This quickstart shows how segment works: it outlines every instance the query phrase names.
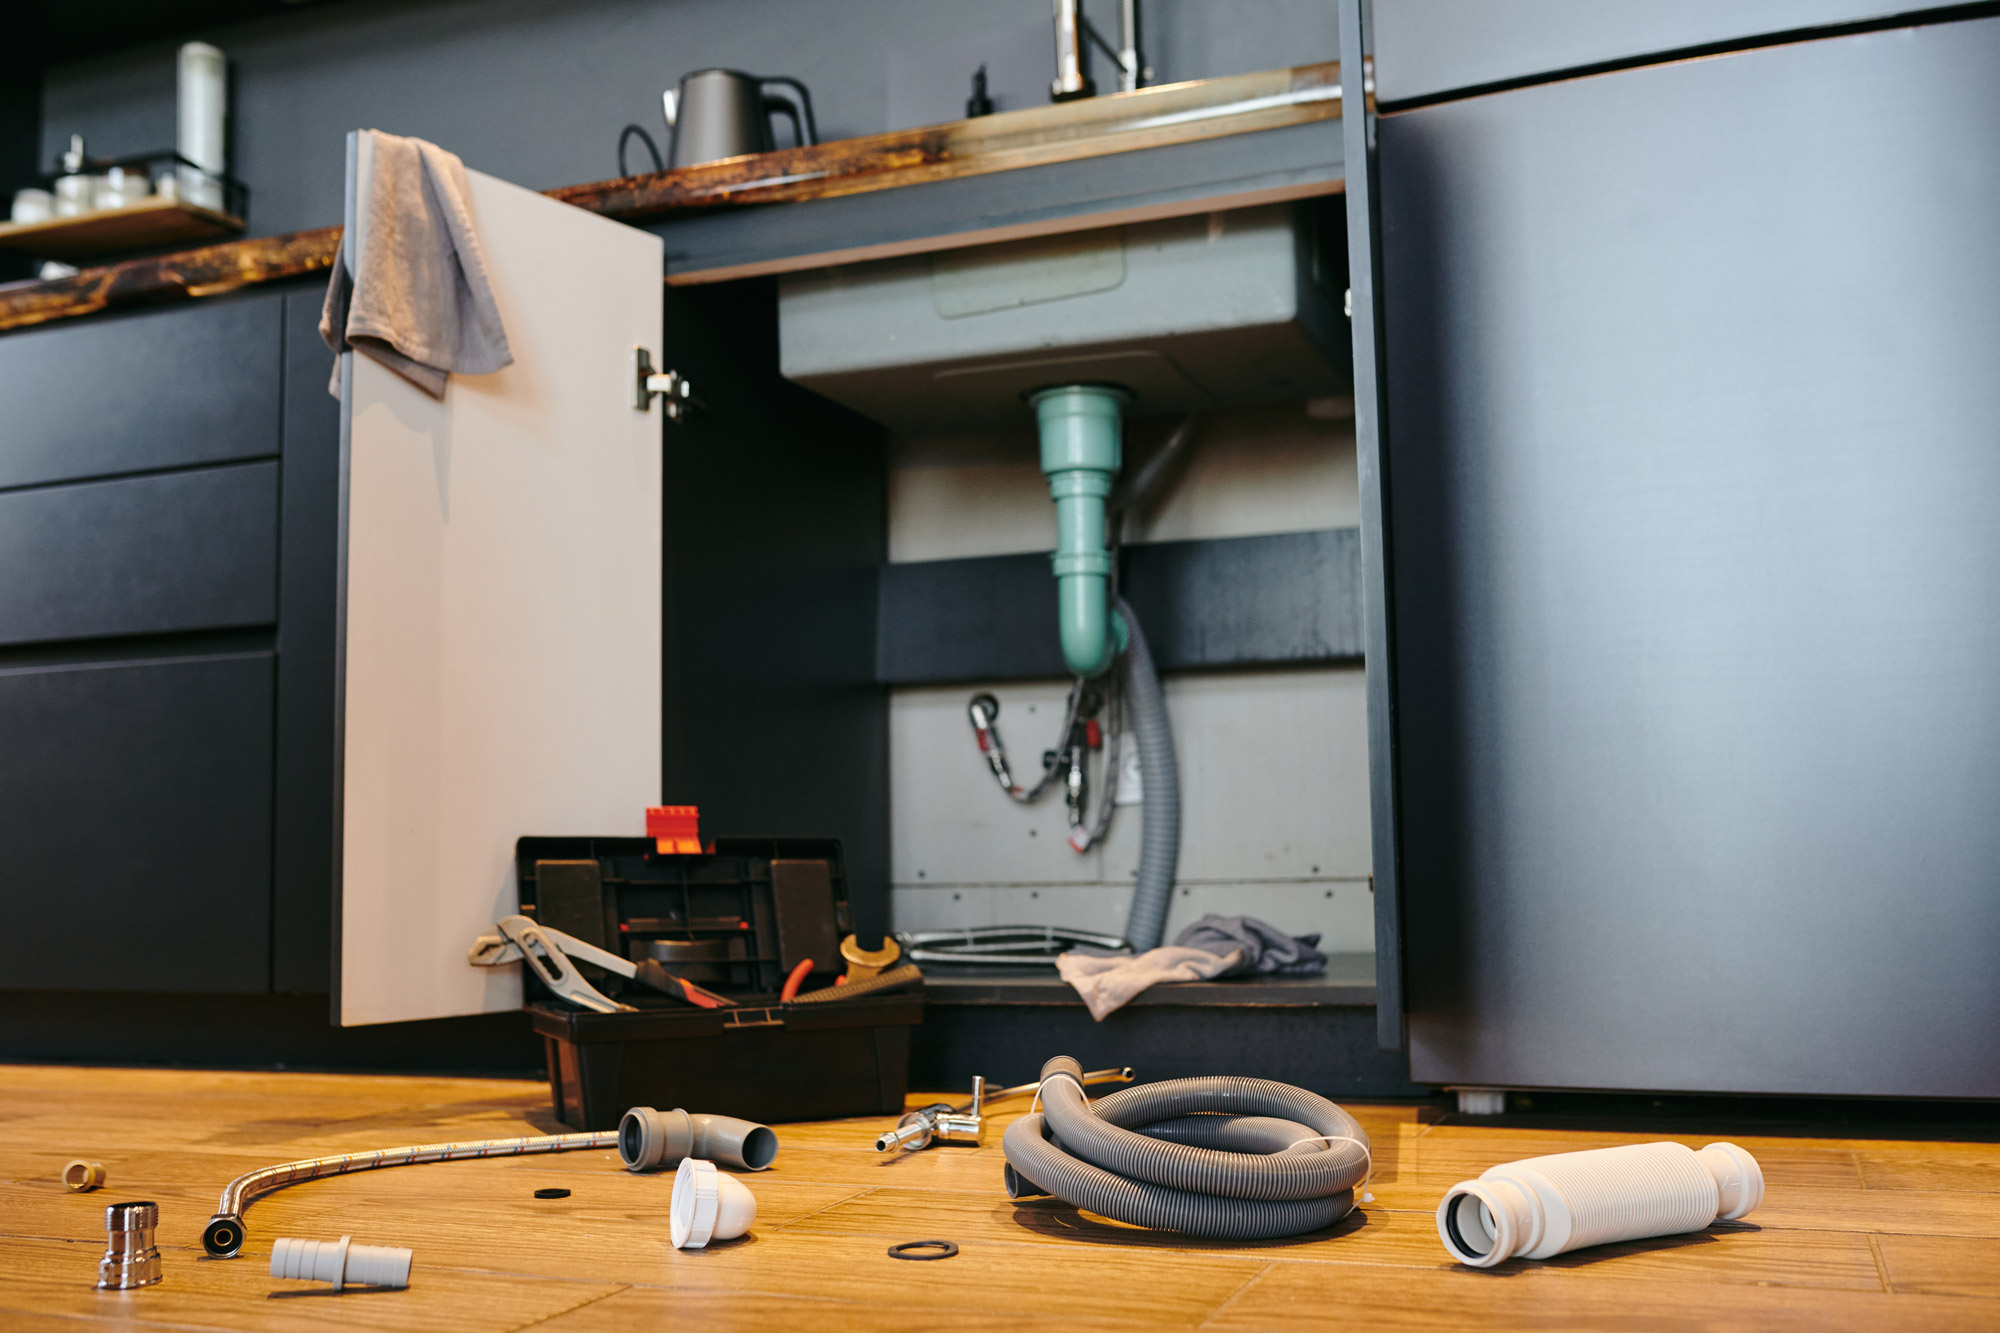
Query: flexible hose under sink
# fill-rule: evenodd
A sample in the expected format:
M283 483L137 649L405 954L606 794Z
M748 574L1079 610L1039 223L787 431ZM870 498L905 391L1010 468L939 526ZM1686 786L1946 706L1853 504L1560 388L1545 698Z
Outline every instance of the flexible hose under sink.
M1144 952L1161 944L1177 871L1180 830L1180 801L1177 768L1172 732L1158 675L1139 621L1129 604L1120 596L1113 602L1128 631L1126 698L1132 733L1139 748L1142 791L1140 861L1125 934L1135 952Z
M1127 1223L1213 1239L1268 1239L1298 1235L1328 1226L1352 1211L1355 1187L1366 1178L1371 1157L1366 1133L1351 1116L1323 1097L1289 1085L1253 1078L1209 1077L1173 1080L1122 1090L1091 1105L1080 1086L1081 1066L1069 1057L1056 1057L1043 1066L1040 1096L1044 1112L1021 1117L1003 1135L1008 1195L1016 1200L1050 1193L1080 1208Z

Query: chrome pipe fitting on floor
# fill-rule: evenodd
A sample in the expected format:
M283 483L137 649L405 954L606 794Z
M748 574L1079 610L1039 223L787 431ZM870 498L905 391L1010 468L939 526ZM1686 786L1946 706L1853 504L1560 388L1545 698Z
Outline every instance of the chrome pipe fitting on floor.
M939 1102L904 1114L896 1127L878 1136L874 1146L879 1153L899 1149L911 1152L937 1145L980 1146L983 1142L983 1117L986 1103L1035 1094L1042 1086L1039 1081L989 1091L984 1077L974 1076L971 1102L962 1108ZM1085 1086L1132 1082L1135 1072L1128 1066L1083 1073L1081 1080Z
M162 1278L160 1254L155 1244L155 1229L158 1223L158 1206L151 1200L108 1205L106 1209L107 1249L100 1263L96 1287L101 1290L124 1290L146 1287L159 1283Z

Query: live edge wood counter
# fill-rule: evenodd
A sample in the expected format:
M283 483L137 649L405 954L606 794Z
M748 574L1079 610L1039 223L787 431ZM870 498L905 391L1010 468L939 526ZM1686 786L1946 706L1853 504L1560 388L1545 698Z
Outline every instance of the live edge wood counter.
M69 1331L93 1325L190 1329L540 1329L1005 1330L1152 1326L1222 1328L2000 1328L2000 1146L1962 1143L1740 1137L1766 1171L1767 1201L1751 1218L1699 1234L1472 1272L1445 1260L1432 1215L1443 1189L1499 1160L1658 1136L1545 1132L1431 1123L1432 1113L1410 1105L1351 1106L1374 1139L1373 1199L1333 1230L1296 1241L1237 1245L1191 1241L1106 1223L1049 1200L1015 1205L1001 1191L997 1116L987 1146L882 1157L871 1150L880 1120L781 1127L776 1167L746 1179L760 1206L750 1237L697 1252L674 1252L666 1238L671 1177L628 1175L610 1152L462 1162L364 1172L285 1188L250 1206L246 1252L233 1262L205 1258L198 1237L226 1180L255 1167L327 1153L554 1130L539 1083L347 1076L4 1067L0 1082L0 1328ZM343 1235L415 1250L411 1289L344 1293L268 1277L269 1247L280 1235L327 1240ZM157 1201L165 1281L134 1293L93 1290L106 1202ZM66 1194L57 1175L71 1157L101 1159L110 1178L98 1193ZM937 1238L959 1243L957 1258L899 1263L884 1252L893 1242ZM532 1198L546 1185L573 1191L561 1201Z
M679 211L818 200L1073 161L1335 119L1342 109L1339 62L1323 63L1174 84L939 125L853 138L616 180L552 189L550 196L620 220L651 220ZM106 310L208 296L263 282L306 276L329 269L338 248L341 228L329 227L272 237L256 238L84 270L73 277L0 286L0 332Z

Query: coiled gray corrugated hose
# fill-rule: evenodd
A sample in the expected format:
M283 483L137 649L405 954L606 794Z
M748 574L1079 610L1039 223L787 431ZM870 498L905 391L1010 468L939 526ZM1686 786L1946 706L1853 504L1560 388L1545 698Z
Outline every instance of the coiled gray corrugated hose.
M1049 1193L1083 1209L1131 1224L1213 1239L1268 1239L1298 1235L1328 1226L1352 1211L1355 1187L1366 1179L1371 1158L1366 1133L1352 1117L1324 1097L1261 1078L1211 1077L1172 1080L1123 1090L1090 1105L1080 1085L1081 1067L1070 1057L1056 1057L1043 1066L1040 1096L1044 1112L1017 1119L1003 1135L1008 1193L1015 1200Z
M1180 803L1176 761L1170 724L1158 676L1138 619L1127 602L1121 596L1114 601L1130 635L1126 654L1126 689L1131 729L1139 748L1143 795L1140 862L1125 934L1134 951L1141 952L1160 946L1177 870L1180 823Z

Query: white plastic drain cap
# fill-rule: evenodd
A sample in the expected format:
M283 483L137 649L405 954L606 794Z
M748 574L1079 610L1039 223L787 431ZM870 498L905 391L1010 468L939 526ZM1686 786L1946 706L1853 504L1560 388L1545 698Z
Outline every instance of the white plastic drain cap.
M672 1244L678 1249L702 1249L712 1240L727 1240L743 1236L754 1220L757 1206L754 1196L742 1182L720 1172L712 1162L684 1157L676 1171L671 1206L670 1225Z

